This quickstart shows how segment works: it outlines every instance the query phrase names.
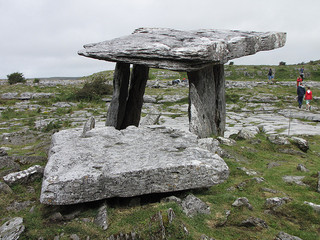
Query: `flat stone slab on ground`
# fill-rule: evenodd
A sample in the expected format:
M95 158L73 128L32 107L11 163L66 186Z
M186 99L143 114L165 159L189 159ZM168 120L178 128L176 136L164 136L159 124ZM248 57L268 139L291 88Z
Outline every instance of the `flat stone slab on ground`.
M112 127L97 127L87 132L86 138L81 138L82 129L74 129L64 130L54 134L52 140L52 144L49 154L49 159L45 170L40 201L45 204L62 205L93 201L113 197L129 197L153 193L170 192L189 189L208 187L221 183L228 178L229 172L228 166L218 155L199 147L197 137L193 134L161 126L137 127L130 126L126 129L119 131Z

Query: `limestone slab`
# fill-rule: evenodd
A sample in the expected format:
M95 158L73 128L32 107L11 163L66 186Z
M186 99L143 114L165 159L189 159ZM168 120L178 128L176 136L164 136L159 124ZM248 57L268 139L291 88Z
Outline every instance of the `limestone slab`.
M213 63L216 64L223 64L232 59L254 54L257 52L270 50L284 46L286 39L286 33L282 32L258 32L248 31L226 30L204 29L188 31L184 31L165 28L138 28L130 35L101 42L84 45L84 49L79 51L78 54L84 56L97 59L116 62L121 62L145 65L149 67L160 68L181 71L191 71L198 70Z
M115 197L129 197L153 193L171 192L181 190L208 187L221 183L228 178L229 172L228 166L218 155L199 147L197 138L194 134L160 126L136 127L130 126L123 130L117 130L113 127L97 127L87 132L85 138L81 137L82 129L71 129L58 132L53 135L48 162L45 168L40 201L45 204L63 205L86 202Z

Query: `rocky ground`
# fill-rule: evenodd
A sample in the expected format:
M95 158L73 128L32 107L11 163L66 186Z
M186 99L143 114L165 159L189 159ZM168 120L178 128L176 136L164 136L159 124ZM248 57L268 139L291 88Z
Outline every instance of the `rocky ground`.
M57 102L51 105L42 105L40 100L53 98L56 94L38 91L37 93L25 92L9 92L0 94L1 103L0 108L2 113L9 110L4 101L16 101L9 107L17 111L38 110L47 115L35 116L34 125L31 130L29 125L17 118L2 119L0 123L0 145L1 177L5 180L0 182L0 193L4 200L0 204L7 209L1 212L5 217L0 216L1 223L0 232L2 239L13 239L21 234L23 240L25 228L23 220L18 214L31 215L43 208L39 203L40 183L30 184L30 182L40 182L47 156L34 156L41 152L48 152L52 132L42 131L52 122L68 122L68 127L82 127L89 117L94 116L96 120L96 126L103 126L110 98L104 98L105 105L84 108L80 110L66 111L61 110L74 108L81 103ZM224 138L219 138L220 144L234 146L235 142L242 138L249 142L250 146L242 146L240 150L254 152L254 147L259 140L256 136L262 133L266 135L269 141L277 146L297 146L296 149L279 149L293 156L299 156L306 161L299 165L299 172L308 172L309 170L305 165L311 162L314 169L319 169L319 163L308 159L307 153L309 146L305 136L320 136L319 111L317 103L318 97L314 95L315 101L311 111L297 108L294 90L281 96L276 92L279 87L295 88L295 82L279 82L275 84L269 84L265 82L245 81L227 81L226 86L227 92L236 91L240 97L238 101L227 102L227 124ZM187 84L182 84L171 86L170 82L160 81L148 81L148 89L145 95L141 125L151 125L156 124L188 132L188 105L185 100L187 96ZM265 182L266 174L259 173L254 167L250 168L240 165L235 169L231 168L231 178L235 178L233 172L241 173L250 178L229 186L228 191L233 192L242 190L253 181L258 183ZM169 202L176 202L182 207L184 214L193 216L199 213L206 214L212 214L208 210L209 205L192 195L183 198L169 199ZM275 209L291 201L294 194L284 194L274 189L266 188L263 191L264 196L272 196L266 200L265 206L274 216L283 214ZM58 211L48 212L45 220L60 223L74 220L81 216L81 210L72 211L71 216ZM257 208L253 197L238 197L242 194L233 194L232 207L251 211ZM103 229L108 229L106 206L100 206L98 214L93 218L82 216L81 220L83 224L87 221L94 222ZM267 222L256 216L244 219L236 227L253 227L260 230L268 228ZM224 158L235 159L237 164L248 160L234 153L228 146L226 151L216 148L210 150L218 153ZM283 173L282 180L294 185L305 186L311 185L302 180L306 176L297 176ZM85 239L96 239L93 234L90 238L88 232L81 234L74 230L74 234L65 234L62 229L62 233L55 232L55 239L79 239L79 236L88 235ZM227 210L218 219L218 223L212 224L219 227L232 226L228 219L234 213ZM161 223L163 240L169 237L167 226L160 213L155 217L156 221ZM112 235L107 239L138 239L135 232L122 235ZM42 81L43 86L64 86L72 83L62 80L48 82ZM277 239L300 239L281 231L273 235ZM268 163L268 169L283 165L283 159L271 159ZM305 204L311 206L317 212L320 208L316 199L305 199ZM173 214L178 214L178 210L170 208L166 217L170 223L174 219ZM187 227L183 224L182 239L195 239L185 237L189 234ZM314 90L320 87L319 82L307 82ZM130 200L130 206L140 205L141 200ZM18 189L17 184L27 185L25 190ZM317 151L313 149L311 157L320 155ZM166 94L167 89L174 89L174 93ZM203 235L201 239L214 239ZM13 178L9 173L18 173ZM267 94L261 88L270 90ZM40 234L32 233L42 239ZM315 175L314 170L309 179ZM311 183L314 189L315 184L319 188L317 184ZM251 91L257 93L248 95ZM229 164L235 164L231 159ZM310 237L302 239L317 239ZM21 196L27 194L32 197ZM190 222L188 227L193 228ZM31 235L30 225L28 230ZM71 84L80 83L76 81ZM12 196L19 198L15 200Z

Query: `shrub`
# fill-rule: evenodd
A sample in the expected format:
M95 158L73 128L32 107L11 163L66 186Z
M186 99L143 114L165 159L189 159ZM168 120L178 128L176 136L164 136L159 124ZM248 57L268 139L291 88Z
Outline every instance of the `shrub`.
M35 78L33 81L33 83L39 83L40 81L40 79L39 78Z
M22 73L16 72L8 75L7 74L8 81L10 85L12 85L18 83L24 83L26 81Z
M76 100L99 100L104 95L108 95L112 94L114 88L110 85L105 83L105 79L102 77L97 77L93 78L92 81L89 81L85 83L82 89L77 90L77 92L75 92L75 96Z
M279 64L279 66L285 66L286 64L286 62L281 61Z

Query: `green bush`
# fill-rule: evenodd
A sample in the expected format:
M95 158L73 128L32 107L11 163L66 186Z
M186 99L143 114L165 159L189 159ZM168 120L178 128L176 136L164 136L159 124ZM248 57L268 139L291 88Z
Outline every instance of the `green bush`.
M18 83L24 83L26 81L22 73L16 72L8 75L7 74L8 81L10 85L12 85Z
M113 91L113 86L110 85L105 83L105 79L101 76L97 76L92 78L92 81L89 81L84 84L83 88L80 89L75 92L75 96L76 100L99 100L104 95L111 95Z

